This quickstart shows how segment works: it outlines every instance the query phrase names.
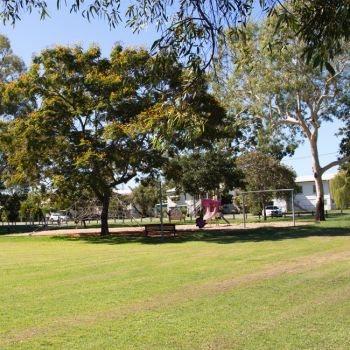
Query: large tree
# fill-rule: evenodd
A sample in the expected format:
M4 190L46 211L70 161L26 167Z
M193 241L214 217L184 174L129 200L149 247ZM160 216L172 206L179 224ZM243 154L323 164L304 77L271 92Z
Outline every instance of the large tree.
M307 45L304 51L308 60L312 60L317 65L330 61L340 50L340 43L344 40L348 40L350 35L349 16L349 0L291 0L287 1L273 0L228 0L224 1L216 0L192 0L188 1L160 0L134 0L129 2L128 6L123 5L121 0L56 0L57 7L68 6L71 12L79 12L89 20L95 17L102 17L106 18L110 26L114 27L123 22L135 31L140 31L153 24L159 33L159 37L154 43L153 47L159 49L167 49L171 52L186 59L189 63L196 67L200 66L198 58L202 59L205 68L210 63L216 52L219 40L227 40L227 29L237 29L237 24L246 23L247 19L259 8L267 14L277 14L280 19L276 27L285 26L292 29L294 35L306 41ZM21 19L23 13L37 10L42 18L48 16L50 11L49 2L44 0L1 0L0 16L4 22L9 21L13 23Z
M336 105L332 105L332 113L336 115L343 123L343 124L338 135L342 137L340 145L340 156L343 157L350 156L350 117L349 119L350 111L350 79L346 79L348 80L341 81L341 88L337 90L340 94L340 97L341 103Z
M268 154L258 151L253 151L242 154L238 159L238 169L244 174L243 188L248 191L277 190L274 192L263 192L250 195L250 202L258 208L259 214L263 209L264 216L264 220L266 220L266 212L265 208L268 202L275 198L289 199L290 192L276 191L279 189L296 189L295 179L297 174L291 169L285 165L281 164L279 160Z
M0 34L0 94L4 91L6 84L12 81L20 76L25 70L25 65L22 59L13 53L9 40L4 36ZM4 107L2 99L0 97L0 131L6 127L6 111ZM3 182L1 176L6 166L6 160L1 148L0 149L0 191L3 186ZM12 104L12 112L16 106Z
M102 206L101 219L101 234L108 234L108 211L112 189L119 184L127 182L139 173L148 173L161 165L163 159L161 145L161 135L170 142L174 134L179 142L190 133L183 123L180 131L170 127L173 116L177 120L188 120L191 126L197 124L193 120L211 120L217 122L216 117L204 112L200 113L208 99L215 105L215 100L207 97L205 85L192 86L192 93L181 103L172 100L173 93L182 88L182 78L189 73L182 70L180 65L163 59L164 66L157 76L153 67L154 59L145 49L125 49L116 45L109 58L102 58L99 48L92 47L86 51L79 47L58 47L46 50L36 57L27 74L7 87L4 94L4 100L9 102L26 100L32 110L24 110L9 124L4 139L9 166L8 182L28 182L33 185L47 185L51 191L55 191L74 187L81 192L87 188L98 198ZM168 137L167 131L174 133Z
M146 181L142 182L132 190L132 203L136 208L136 209L142 216L146 217L151 215L153 210L155 206L159 201L159 186L155 180L151 181Z
M245 41L231 41L231 55L226 65L220 67L227 73L222 84L225 88L221 92L221 97L231 111L235 112L241 121L252 123L257 120L261 120L278 134L285 133L291 139L301 136L301 140L307 140L310 146L312 158L312 168L315 181L317 197L316 208L316 220L325 220L324 208L322 175L329 169L345 162L348 158L339 159L322 166L319 159L318 148L319 129L324 122L337 118L338 114L334 112L343 102L340 90L348 79L347 67L348 63L347 56L339 56L334 63L335 74L333 74L307 64L301 57L305 46L303 42L297 39L286 29L284 35L285 41L289 41L287 47L284 42L272 47L268 45L274 33L275 22L271 21L259 26L251 24L245 36Z
M239 184L240 177L236 167L235 158L235 154L231 149L224 149L217 146L212 149L201 148L189 151L179 157L175 157L168 161L164 168L164 172L166 179L174 183L177 188L193 196L209 192L220 193L226 193Z

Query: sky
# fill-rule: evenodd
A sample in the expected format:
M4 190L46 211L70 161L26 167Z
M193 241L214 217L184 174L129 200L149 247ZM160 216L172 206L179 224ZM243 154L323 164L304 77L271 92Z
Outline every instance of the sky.
M103 55L108 56L111 49L116 43L120 43L125 46L144 46L149 48L157 37L156 31L151 28L147 28L142 32L138 34L133 34L131 30L121 25L113 30L109 28L107 21L100 19L92 20L90 23L79 14L69 13L68 9L62 8L59 12L52 8L51 17L44 20L40 20L39 16L35 13L23 15L21 21L17 22L14 27L9 24L4 25L0 23L0 33L8 37L10 40L14 53L20 56L29 66L33 55L40 53L41 50L53 47L58 44L72 46L77 44L86 48L93 44L99 45L102 51ZM339 121L334 123L328 123L320 128L319 145L319 149L321 165L325 165L337 158L338 147L340 139L335 136L341 124ZM298 148L293 156L283 160L284 163L294 168L298 176L312 175L311 156L309 145L306 142ZM336 173L337 169L333 168L327 173Z

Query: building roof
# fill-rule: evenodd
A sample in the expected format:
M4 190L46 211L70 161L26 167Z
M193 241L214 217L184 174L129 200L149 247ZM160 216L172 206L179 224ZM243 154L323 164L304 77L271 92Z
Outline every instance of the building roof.
M313 175L308 175L306 176L300 176L296 177L295 183L305 182L314 182L314 180L315 180ZM325 174L322 176L322 180L326 180L326 181L331 179L337 174L333 173L335 174Z

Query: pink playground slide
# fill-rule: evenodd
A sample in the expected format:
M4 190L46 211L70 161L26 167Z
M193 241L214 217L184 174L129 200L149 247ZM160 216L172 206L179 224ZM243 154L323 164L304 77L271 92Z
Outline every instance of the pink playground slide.
M196 224L199 228L203 228L209 220L215 219L216 214L218 213L221 202L220 200L204 199L202 199L202 207L204 211L205 209L205 213L204 217L200 217L196 219Z

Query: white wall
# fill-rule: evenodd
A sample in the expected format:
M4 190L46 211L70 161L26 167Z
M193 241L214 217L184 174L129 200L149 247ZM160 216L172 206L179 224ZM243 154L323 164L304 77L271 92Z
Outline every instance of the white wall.
M299 182L298 185L302 188L302 192L295 195L295 205L305 210L315 210L316 206L316 196L315 185L313 181L308 181L306 182ZM336 209L332 200L331 201L331 196L329 186L329 180L323 180L325 209L326 210Z

